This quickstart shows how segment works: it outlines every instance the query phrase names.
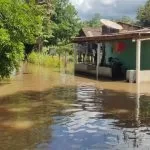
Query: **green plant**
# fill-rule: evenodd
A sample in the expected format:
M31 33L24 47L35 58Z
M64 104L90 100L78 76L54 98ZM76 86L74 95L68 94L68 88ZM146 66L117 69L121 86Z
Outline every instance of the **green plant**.
M23 60L24 48L24 43L29 44L35 43L36 41L36 37L37 37L41 34L42 30L42 17L40 12L37 7L33 4L28 4L24 1L20 0L1 0L0 3L0 78L3 78L11 76L10 75L13 71L18 69L21 60Z
M56 68L60 66L60 63L63 63L58 60L60 59L56 56L53 57L43 53L39 53L33 52L29 55L28 62L35 64L40 65L47 67L51 67Z
M150 0L147 0L147 1L144 6L142 6L138 9L137 14L137 18L139 22L139 24L143 26L148 27L150 26L150 12L149 14L150 10Z

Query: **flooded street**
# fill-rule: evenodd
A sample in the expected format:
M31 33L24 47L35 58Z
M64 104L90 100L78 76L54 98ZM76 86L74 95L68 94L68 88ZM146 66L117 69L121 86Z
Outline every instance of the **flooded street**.
M93 79L89 79L84 77L75 76L71 74L65 74L62 70L60 74L58 71L53 71L49 68L45 68L29 64L26 63L18 75L10 81L5 81L0 84L0 150L100 150L109 149L113 150L128 149L141 149L145 150L150 149L150 97L149 84L141 84L141 94L136 93L136 85L123 82L115 82L104 80L97 81Z

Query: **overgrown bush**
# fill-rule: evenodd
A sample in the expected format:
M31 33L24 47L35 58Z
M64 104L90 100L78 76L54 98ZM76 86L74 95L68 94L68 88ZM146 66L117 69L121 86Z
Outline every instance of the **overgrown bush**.
M13 71L18 69L20 63L23 59L24 51L24 43L29 44L35 43L36 41L36 37L40 35L42 30L42 19L41 12L36 8L34 4L28 4L24 1L20 0L0 0L0 78L10 77L9 76Z
M46 54L33 52L29 55L28 60L28 62L35 64L44 66L49 67L56 67L54 68L58 67L62 64L61 59L59 62L59 58L57 56L53 56L53 57Z

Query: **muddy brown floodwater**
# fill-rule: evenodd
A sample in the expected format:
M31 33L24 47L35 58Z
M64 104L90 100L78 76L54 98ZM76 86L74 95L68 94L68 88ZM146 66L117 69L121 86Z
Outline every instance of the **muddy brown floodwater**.
M75 76L72 74L65 74L62 69L60 73L49 68L45 68L25 63L19 74L10 81L0 82L0 150L103 150L108 149L112 150L137 149L150 149L150 93L150 83L141 84L140 93L136 93L136 85L123 82L114 82L107 80L100 80L98 81L81 76Z

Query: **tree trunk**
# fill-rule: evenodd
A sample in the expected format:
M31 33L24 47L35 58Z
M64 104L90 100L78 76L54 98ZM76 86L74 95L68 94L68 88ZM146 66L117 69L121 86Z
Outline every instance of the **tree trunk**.
M59 58L59 72L60 70L60 54L58 54Z
M64 66L66 69L67 65L67 54L66 56L67 53L65 51L65 64Z

